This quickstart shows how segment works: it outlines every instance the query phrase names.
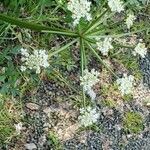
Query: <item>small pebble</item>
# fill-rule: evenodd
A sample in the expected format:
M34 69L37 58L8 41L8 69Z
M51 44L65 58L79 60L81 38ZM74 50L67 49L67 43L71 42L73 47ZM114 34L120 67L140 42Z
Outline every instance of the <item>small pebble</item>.
M28 109L33 110L31 111L38 110L39 109L39 105L38 105L34 103L27 103L26 106Z
M26 145L25 143L25 148L28 150L33 150L37 148L35 144L33 143L27 143Z

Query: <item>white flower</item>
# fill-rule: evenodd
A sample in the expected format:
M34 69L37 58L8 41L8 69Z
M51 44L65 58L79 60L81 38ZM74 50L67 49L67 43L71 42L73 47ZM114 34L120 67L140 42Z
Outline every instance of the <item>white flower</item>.
M126 19L126 24L128 29L131 29L129 28L133 25L133 21L136 19L134 15L132 14L128 14L128 17Z
M90 97L92 101L93 100L96 98L96 94L92 88L88 90L87 93Z
M119 86L119 90L120 90L122 95L129 94L131 94L133 89L134 76L131 75L127 76L127 74L124 74L124 77L122 78L117 79L117 83Z
M108 0L108 4L112 12L119 12L119 13L124 10L123 3L122 1L118 0Z
M17 124L14 124L14 125L16 129L16 133L19 135L21 133L22 127L22 123L21 122Z
M78 24L81 18L84 18L89 21L92 19L91 16L92 15L88 12L90 12L90 8L91 2L90 2L87 0L70 0L68 3L68 7L67 5L68 10L72 12L72 17L74 20L73 25L74 23L74 26Z
M81 81L80 85L83 86L84 92L85 92L90 96L92 100L94 100L96 96L95 92L92 90L92 87L100 80L98 78L99 74L96 70L95 72L95 69L92 69L90 73L87 69L85 69L83 75L83 77L80 77L80 81Z
M99 80L98 78L99 74L96 70L95 72L95 69L92 69L90 73L87 69L85 69L83 75L83 77L80 77L80 81L81 81L80 85L82 85L85 91L86 91L97 83Z
M26 67L25 66L21 66L20 69L22 72L26 71Z
M78 118L81 126L85 126L86 127L92 125L94 123L96 123L99 117L99 115L96 111L96 108L92 109L89 105L86 109L82 108L81 110L80 108L80 114L81 114Z
M47 68L49 66L48 59L48 55L47 55L45 50L35 50L34 49L33 54L29 54L29 52L25 49L21 49L21 53L23 57L21 59L24 64L21 67L21 71L25 71L27 68L32 70L32 69L36 70L37 75L38 74L41 72L41 67Z
M28 50L23 48L20 49L22 55L24 55L26 57L30 56L29 55Z
M147 48L146 48L144 43L138 43L134 50L133 54L135 55L138 54L143 58L145 58L145 56L147 53Z
M103 55L108 55L108 51L111 49L113 49L113 46L111 44L112 40L113 39L108 37L103 40L105 41L99 41L95 44L97 44L98 51L99 49Z

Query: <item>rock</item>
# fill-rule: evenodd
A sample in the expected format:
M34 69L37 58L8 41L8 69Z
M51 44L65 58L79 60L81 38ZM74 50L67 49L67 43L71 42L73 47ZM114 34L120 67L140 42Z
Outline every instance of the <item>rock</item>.
M25 148L28 150L33 150L37 148L35 144L33 143L27 143L26 145L25 143Z
M39 105L38 105L34 103L27 103L26 106L28 109L33 110L38 110L39 109Z

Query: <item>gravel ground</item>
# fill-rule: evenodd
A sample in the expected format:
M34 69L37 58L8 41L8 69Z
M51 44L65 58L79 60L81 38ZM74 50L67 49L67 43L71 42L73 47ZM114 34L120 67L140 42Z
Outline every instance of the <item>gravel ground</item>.
M143 80L145 84L149 86L150 89L150 51L145 58L141 59L140 60L140 67L143 73Z
M116 108L109 108L100 103L96 104L99 109L100 117L98 123L99 131L89 130L84 131L80 132L76 132L76 129L78 129L78 126L76 126L78 113L71 105L70 102L65 102L68 97L74 94L64 85L59 85L58 82L44 80L41 84L36 92L32 95L28 95L25 99L25 107L24 107L26 123L24 125L25 129L21 132L24 136L20 139L20 142L14 140L10 143L15 143L9 145L7 149L10 150L23 150L27 149L44 150L57 150L57 148L53 146L52 141L48 139L48 131L54 131L58 136L62 144L63 150L149 150L150 144L150 117L149 108L141 105L135 101L124 102L122 109ZM144 119L144 129L138 134L133 134L124 130L123 125L123 116L126 111L139 112ZM140 65L142 69L143 73L143 79L146 84L150 86L150 82L149 78L150 74L150 58L148 53L147 59L140 59ZM19 149L18 147L19 143L21 143ZM99 66L96 67L99 68Z

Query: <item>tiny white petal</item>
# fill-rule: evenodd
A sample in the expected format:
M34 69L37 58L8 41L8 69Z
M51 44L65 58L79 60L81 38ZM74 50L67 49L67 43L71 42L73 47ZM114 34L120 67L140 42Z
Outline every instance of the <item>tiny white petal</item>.
M84 18L88 20L89 22L92 18L90 12L89 14L90 10L91 2L90 2L87 0L70 0L68 3L68 7L67 5L68 10L72 12L72 17L74 20L73 25L76 26L79 22L81 18Z
M25 66L21 66L20 69L23 73L26 69L26 67Z
M144 43L138 43L134 50L134 53L139 54L142 58L146 58L145 57L147 53L147 48L146 48Z
M98 114L95 108L93 109L89 106L85 109L86 108L81 108L80 111L80 116L78 118L81 126L85 126L86 127L92 125L94 123L96 123L100 115L99 116L99 112Z
M21 133L22 127L22 123L21 122L17 124L15 124L16 132L18 135Z
M36 72L38 75L41 71L41 67L45 68L49 67L48 56L49 55L47 55L45 50L34 50L32 54L30 54L27 50L22 48L21 50L21 54L23 55L21 59L21 60L24 64L21 66L21 70L24 71L28 68L28 69L32 70L32 69L36 71Z
M117 83L119 86L119 90L120 90L122 95L129 94L131 94L133 92L133 88L134 76L131 75L127 76L127 74L124 74L124 77L117 79Z
M132 14L128 14L128 16L126 20L126 24L128 29L130 29L130 28L133 24L134 19L135 21L135 16Z
M94 91L93 92L92 88L97 82L98 84L99 78L98 80L99 73L96 71L94 70L96 69L92 69L90 73L86 68L83 73L83 75L84 76L80 77L80 81L81 81L80 85L83 86L84 92L85 92L90 96L92 100L95 99L96 95Z
M96 44L97 44L97 49L101 51L102 54L106 56L107 54L108 56L108 51L111 49L113 49L113 47L111 43L112 42L112 38L106 38L102 41L99 40Z
M88 95L90 96L91 100L95 100L96 96L96 93L91 89L90 88L87 92Z
M118 0L108 0L108 4L112 12L119 12L119 13L124 10L123 3L122 1Z

